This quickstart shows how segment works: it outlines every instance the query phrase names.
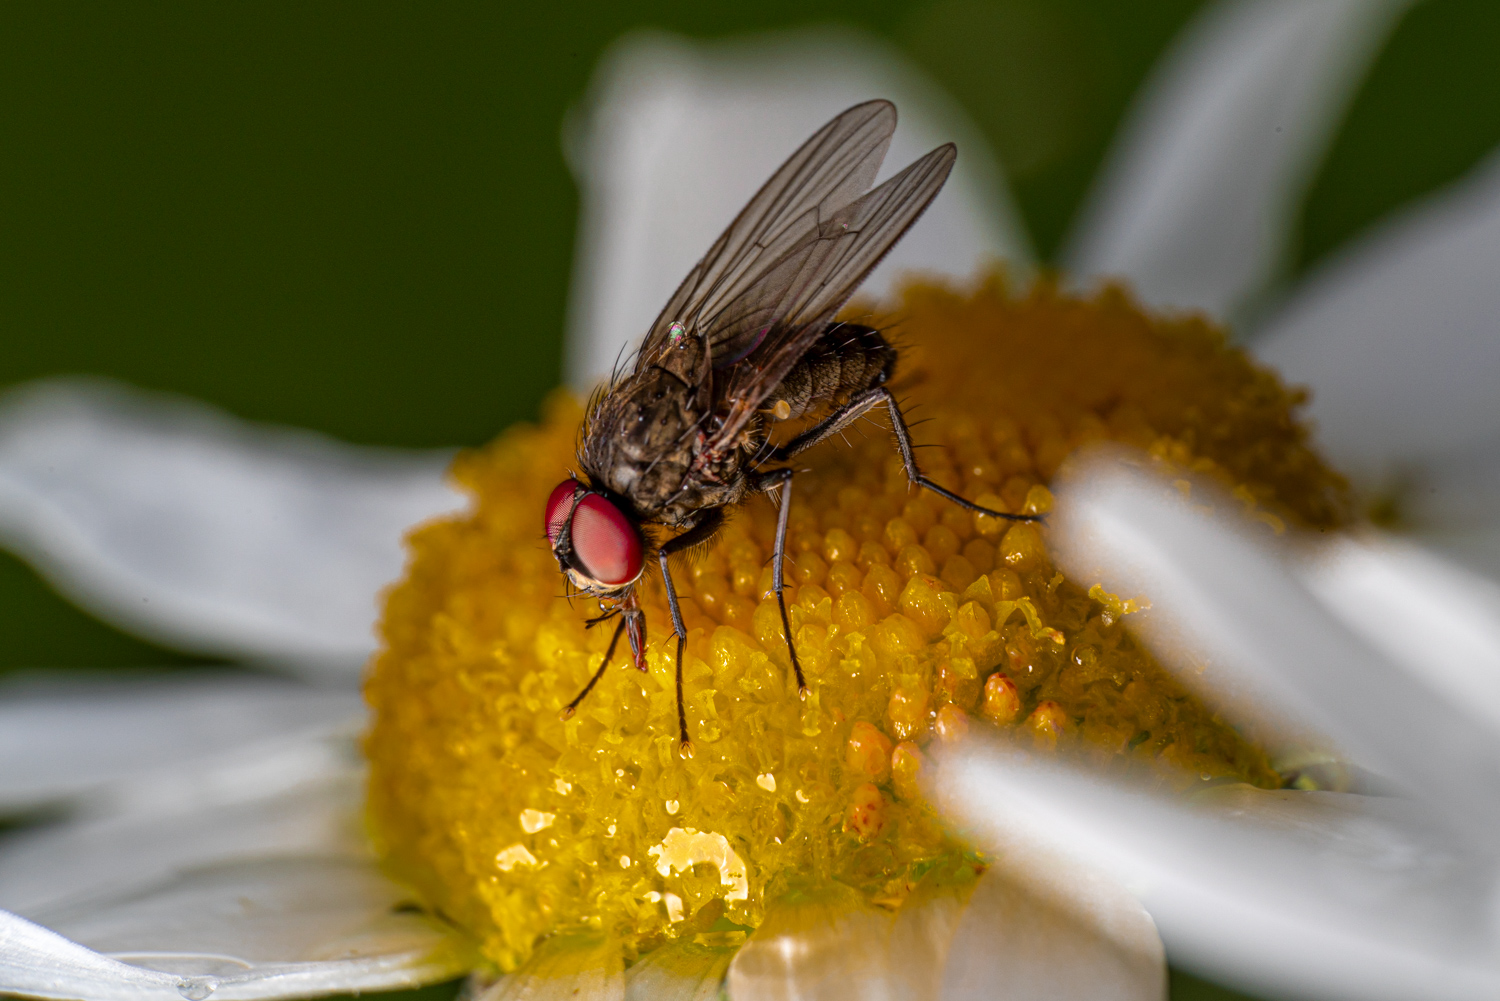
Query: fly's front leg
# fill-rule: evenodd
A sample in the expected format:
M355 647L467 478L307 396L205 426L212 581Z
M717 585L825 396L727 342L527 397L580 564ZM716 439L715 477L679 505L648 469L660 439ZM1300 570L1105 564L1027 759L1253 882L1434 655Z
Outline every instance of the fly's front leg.
M616 628L599 667L580 693L561 711L560 718L564 721L569 720L575 713L577 708L596 685L602 676L614 654L616 647L628 620L622 617ZM606 615L590 621L589 627L596 623L610 617Z
M899 406L890 390L884 386L876 386L855 395L847 404L813 427L795 437L785 445L772 450L761 462L782 462L832 436L875 407L883 404L887 410L909 482L938 494L966 509L977 513L1010 521L1027 522L1042 520L1041 516L999 512L979 505L939 485L921 472L916 460L909 430Z
M624 613L624 623L632 652L633 664L642 673L649 673L645 657L646 645L646 629L644 612L640 610L638 599L632 592L629 606Z
M784 573L785 543L789 520L792 470L782 469L763 474L754 483L755 488L770 493L780 487L779 509L773 561L773 585L788 647L790 658L798 685L799 697L805 699L809 692L795 647L784 597Z
M673 554L690 548L711 538L723 523L724 515L721 509L711 509L703 512L697 523L686 531L663 544L657 553L676 637L676 698L680 737L680 752L684 758L692 758L693 750L686 724L683 689L682 657L686 632L667 560Z
M693 752L686 725L683 693L682 656L685 639L685 630L677 597L668 565L668 552L664 546L658 553L659 561L676 639L676 699L680 736L680 753L685 757L692 757Z
M585 621L585 629L590 629L599 624L607 621L621 614L621 607L615 607L609 609L601 614Z

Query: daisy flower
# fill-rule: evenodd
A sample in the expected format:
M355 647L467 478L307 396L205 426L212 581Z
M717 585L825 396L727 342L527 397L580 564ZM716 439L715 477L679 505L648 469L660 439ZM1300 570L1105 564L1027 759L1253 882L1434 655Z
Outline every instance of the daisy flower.
M1500 809L1500 602L1493 582L1435 553L1352 525L1350 495L1294 419L1301 400L1186 307L1246 325L1257 359L1313 387L1319 446L1366 491L1432 483L1440 502L1406 505L1432 542L1482 568L1493 529L1493 315L1494 180L1487 170L1387 225L1296 289L1273 292L1293 208L1340 112L1401 5L1256 2L1209 7L1159 67L1105 169L1066 257L1074 286L1031 281L1027 241L963 115L895 54L860 36L831 31L703 46L646 34L616 44L565 138L584 199L570 337L571 381L586 388L641 331L703 246L787 151L836 111L878 93L902 108L892 164L953 138L965 152L944 196L866 286L874 315L902 330L910 394L928 405L929 472L1012 510L1052 511L1046 528L998 526L908 493L881 434L814 454L793 512L793 629L815 683L806 703L786 696L783 634L763 602L769 509L752 503L685 576L694 761L675 759L661 599L648 590L649 674L614 667L574 719L557 718L606 646L565 601L537 526L546 493L567 463L580 412L559 395L542 421L461 456L352 448L300 431L247 426L204 407L99 383L51 382L12 391L0 413L0 532L67 594L108 619L175 646L281 672L15 679L0 702L0 805L21 824L0 847L0 988L47 998L287 998L413 986L474 972L468 990L486 997L908 997L1161 997L1172 960L1257 990L1353 997L1463 997L1495 991L1493 814ZM351 689L372 656L366 722ZM972 278L988 257L1008 260L1010 277ZM371 637L376 592L386 593L378 654ZM898 286L913 269L950 278Z

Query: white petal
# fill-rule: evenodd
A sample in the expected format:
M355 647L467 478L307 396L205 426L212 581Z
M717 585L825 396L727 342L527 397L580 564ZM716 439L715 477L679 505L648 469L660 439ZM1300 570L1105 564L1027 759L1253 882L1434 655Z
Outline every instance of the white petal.
M286 680L228 671L150 672L71 670L17 674L0 681L0 816L59 805L130 774L191 761L204 761L309 729L359 718L363 711L358 693L345 690L322 690Z
M380 874L372 860L347 857L291 856L211 865L182 872L162 882L115 897L92 897L67 908L36 914L37 922L111 957L140 967L217 981L215 998L292 997L320 991L352 992L417 986L456 976L465 970L466 953L432 920L405 910L406 894Z
M0 989L26 996L63 999L86 998L96 1001L114 1001L118 999L162 999L181 1001L183 996L176 990L182 978L152 970L147 970L109 959L14 915L0 910Z
M1454 705L1461 705L1500 735L1500 583L1469 573L1431 553L1391 538L1371 535L1363 538L1341 538L1325 544L1298 568L1303 582L1341 621L1414 676L1433 687Z
M1490 583L1500 581L1500 524L1487 525L1425 525L1409 533L1409 537L1428 549L1441 554L1453 563L1482 576ZM1500 500L1492 509L1500 513Z
M1040 761L1013 748L971 742L962 753L937 754L934 781L936 803L982 844L1005 844L1016 837L1053 843L1064 855L1087 860L1130 886L1151 913L1176 963L1259 992L1335 998L1466 998L1492 995L1500 986L1500 968L1494 960L1494 858L1467 851L1431 823L1424 808L1409 801L1335 793L1265 792L1237 786L1200 799L1190 806Z
M565 143L581 190L581 222L570 309L568 381L584 389L609 373L620 351L639 339L691 267L776 167L825 121L857 102L883 96L897 102L901 118L881 176L889 176L945 140L959 142L959 163L939 198L865 284L867 294L886 296L901 273L913 269L968 278L990 256L1026 262L1030 255L985 142L954 101L888 45L852 30L823 28L703 44L660 33L635 33L616 43L599 66L586 107L570 124Z
M768 908L765 919L730 963L728 979L729 993L733 1001L876 1001L900 998L890 977L886 948L893 917L868 906L855 891L835 883L789 894Z
M1458 447L1427 450L1420 455L1396 460L1365 460L1362 486L1382 492L1396 504L1403 535L1496 582L1500 582L1500 435L1474 440ZM1412 416L1414 422L1424 420L1425 408ZM1448 434L1451 429L1436 429L1439 434Z
M127 996L140 972L121 971L79 953L79 946L141 968L171 973L170 984L193 977L182 990L201 997L210 986L216 998L270 998L414 986L456 976L468 965L468 951L450 932L403 906L409 896L380 875L359 831L361 772L349 736L290 740L273 753L263 745L240 761L164 770L97 800L97 815L11 834L0 843L0 905L67 938L32 938L25 963L70 963L47 997ZM117 975L118 992L91 982Z
M1493 157L1464 181L1386 224L1315 274L1256 338L1255 353L1293 382L1310 384L1314 391L1310 411L1317 424L1320 443L1337 465L1369 484L1387 489L1412 480L1418 512L1436 489L1440 515L1457 504L1479 510L1493 526L1500 487L1500 342L1494 318L1500 314L1500 157Z
M893 983L893 996L909 1001L935 1001L943 996L943 980L948 966L951 946L970 902L950 887L930 885L930 878L921 882L897 913L890 933L887 954L888 973Z
M1221 0L1200 14L1166 56L1138 100L1080 218L1079 229L1063 260L1076 277L1123 276L1131 281L1140 297L1152 306L1200 309L1225 318L1262 289L1282 261L1299 199L1365 69L1406 2L1359 0Z
M0 840L0 907L27 916L101 894L124 895L141 886L159 884L184 870L234 859L284 855L355 856L367 853L358 820L363 773L350 735L298 736L273 746L264 743L199 767L187 766L162 770L114 783L93 799L93 810L73 820L13 831Z
M618 942L600 937L582 936L558 936L541 943L531 959L520 970L503 978L479 996L479 1001L624 1001L626 991L621 947Z
M448 452L410 452L343 445L311 432L246 424L204 405L88 379L30 383L0 399L0 541L36 565L67 596L111 622L166 644L206 653L277 662L352 679L373 649L377 593L402 571L401 535L412 525L458 506L459 498L442 480Z
M718 1001L728 966L736 950L730 947L701 946L689 941L679 940L656 949L643 957L625 973L625 1001Z
M1274 755L1284 747L1317 746L1319 734L1329 735L1357 762L1396 781L1445 819L1486 843L1500 823L1500 737L1465 704L1450 702L1426 679L1412 676L1354 633L1316 599L1277 552L1274 535L1256 522L1253 536L1236 502L1193 487L1217 504L1213 513L1192 505L1170 486L1111 457L1080 463L1079 479L1062 491L1051 531L1060 566L1076 582L1099 582L1115 594L1148 596L1153 605L1132 626L1182 681Z
M994 864L981 878L958 925L950 947L941 996L952 1001L994 998L997 984L1005 984L1005 998L1015 1001L1157 1001L1165 999L1166 967L1162 944L1147 912L1116 880L1077 859L1014 839L1000 848Z

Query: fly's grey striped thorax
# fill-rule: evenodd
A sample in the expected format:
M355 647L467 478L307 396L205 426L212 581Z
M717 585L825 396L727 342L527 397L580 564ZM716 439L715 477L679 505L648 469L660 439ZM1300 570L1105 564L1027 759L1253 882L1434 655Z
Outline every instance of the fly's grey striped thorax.
M654 366L627 378L608 393L591 412L580 456L584 469L593 482L628 500L640 517L674 526L686 523L705 507L734 503L744 492L733 482L741 479L738 456L729 457L730 465L699 462L713 416L695 404L695 394L681 378L664 368Z

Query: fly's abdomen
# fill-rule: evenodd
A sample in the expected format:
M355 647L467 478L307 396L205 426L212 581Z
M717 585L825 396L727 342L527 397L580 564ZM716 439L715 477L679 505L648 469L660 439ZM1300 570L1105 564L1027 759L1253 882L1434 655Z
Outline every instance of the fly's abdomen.
M779 411L776 416L789 419L824 411L861 391L881 384L889 378L896 359L895 350L875 328L851 324L836 324L808 351L775 391L767 397L766 406ZM779 401L785 401L788 409L780 408Z

